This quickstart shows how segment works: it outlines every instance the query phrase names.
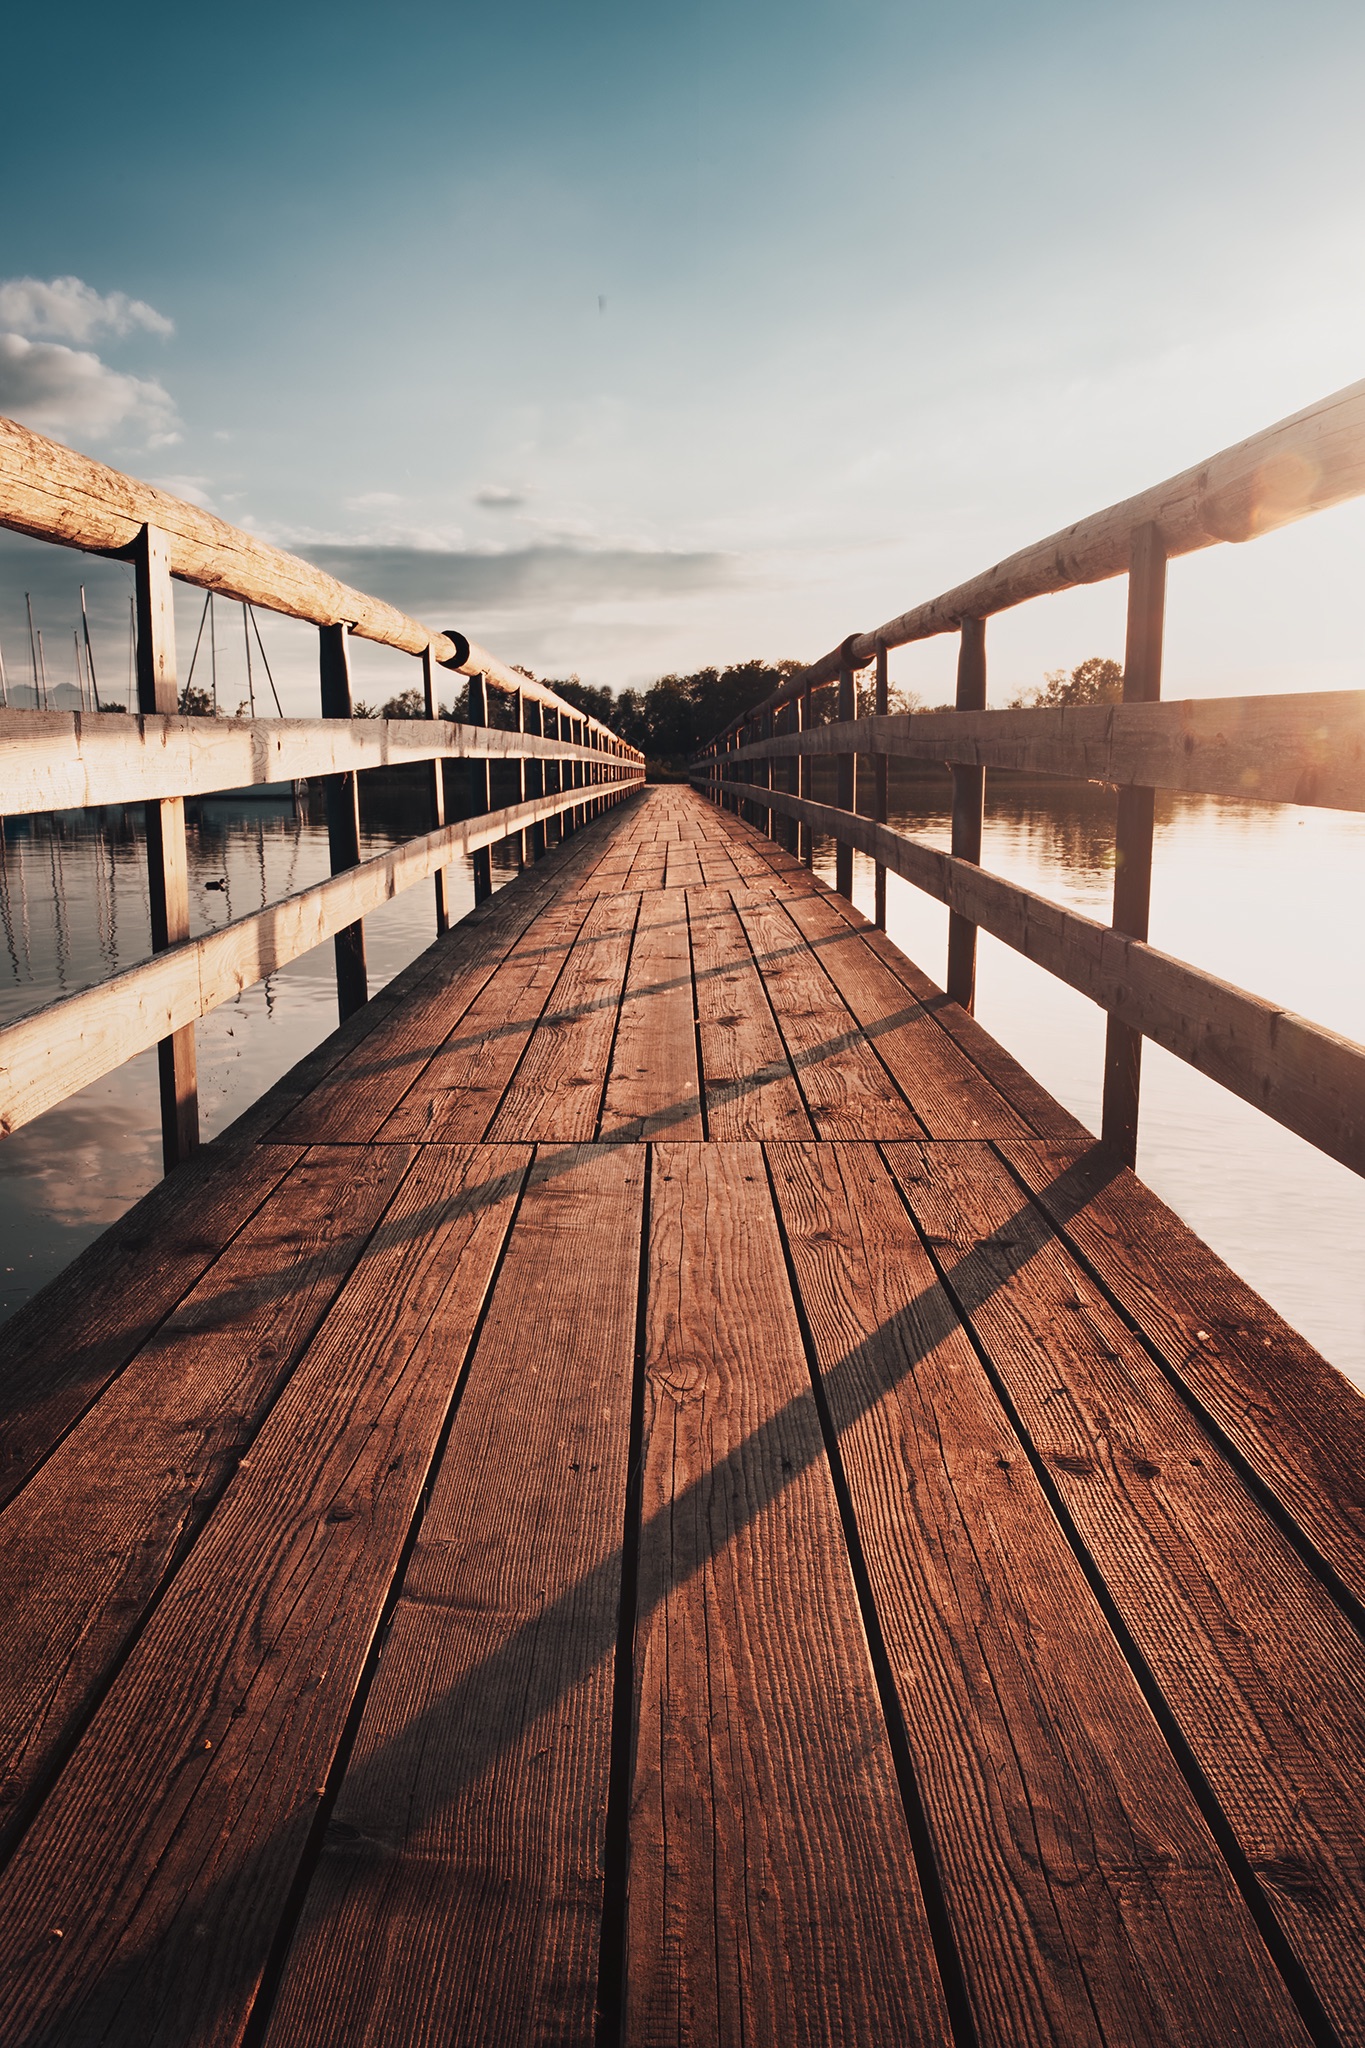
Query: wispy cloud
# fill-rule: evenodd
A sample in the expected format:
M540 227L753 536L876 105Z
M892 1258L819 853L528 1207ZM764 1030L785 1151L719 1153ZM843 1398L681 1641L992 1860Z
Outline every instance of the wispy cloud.
M174 323L146 303L119 292L101 294L76 276L65 276L46 281L26 276L0 281L0 327L16 335L72 342L89 342L104 333L122 337L137 329L165 337L174 333Z
M78 278L67 276L45 281L29 277L0 280L0 410L56 438L102 440L118 430L137 434L149 448L169 446L181 438L173 399L159 381L113 368L91 349L69 345L88 342L103 333L119 338L138 331L164 336L174 333L173 323L150 306L121 292L101 294Z
M418 548L413 546L313 544L299 551L344 582L375 593L414 615L430 620L454 606L494 613L549 608L568 613L584 607L695 594L728 585L735 577L735 562L727 554L660 550L594 549L541 545L500 552Z
M161 383L115 370L90 351L76 350L59 343L32 342L15 333L0 333L0 411L58 439L83 438L102 439L121 428L141 433L149 447L169 446L180 439L175 405Z
M523 506L527 501L525 492L505 485L492 484L483 487L474 494L474 502L482 507L498 510L511 510Z

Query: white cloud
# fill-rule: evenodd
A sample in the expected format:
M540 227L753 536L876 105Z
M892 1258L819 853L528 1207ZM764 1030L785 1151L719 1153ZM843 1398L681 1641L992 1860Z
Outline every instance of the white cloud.
M0 327L16 335L86 343L103 331L121 337L137 329L165 337L174 333L173 323L146 303L116 291L104 296L75 276L64 276L46 282L28 276L0 281Z
M77 437L104 438L120 427L142 433L149 447L169 446L180 439L174 403L160 382L113 370L90 351L74 350L60 343L32 342L13 332L0 334L0 411L63 440Z
M189 503L209 511L216 511L216 505L209 492L209 481L204 477L180 475L160 475L149 479L156 487Z
M493 484L481 488L475 495L475 502L485 508L504 510L520 507L527 501L525 492L509 486Z

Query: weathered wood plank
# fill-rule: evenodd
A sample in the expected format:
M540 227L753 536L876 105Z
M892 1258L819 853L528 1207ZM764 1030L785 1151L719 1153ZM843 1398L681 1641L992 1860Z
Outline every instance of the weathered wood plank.
M709 1137L718 1141L812 1135L813 1128L743 928L728 891L691 892L689 907L698 1025Z
M1019 1114L1033 1132L1041 1136L1084 1143L1091 1142L1091 1133L970 1015L952 1002L933 980L853 906L830 891L816 877L808 877L813 893L862 937L864 943L913 996L984 1078Z
M1245 1906L874 1147L787 1145L768 1148L776 1194L842 1462L982 2048L1057 2041L1071 2048L1146 2048L1153 2042L1253 2047L1308 2039Z
M1158 950L942 852L864 819L773 791L770 799L849 841L963 915L1136 1029L1356 1172L1365 1172L1365 1049L1343 1037Z
M6 1655L0 1670L0 1842L88 1714L174 1565L207 1519L268 1409L313 1337L402 1179L410 1154L397 1148L363 1155L327 1153L307 1158L288 1175L105 1394L78 1423L0 1516L0 1575L6 1588Z
M1257 1885L1344 2044L1365 2042L1365 1643L1197 1423L1166 1378L987 1146L887 1146L887 1158L962 1310L990 1358L1034 1458L1106 1588L1107 1597L1149 1671L1196 1768L1211 1789Z
M306 1900L267 2038L270 2048L400 2042L593 2042L603 1857L645 1153L624 1147L541 1153L532 1172Z
M319 1336L295 1372L0 1880L0 1920L8 1933L0 1980L13 2037L35 2044L98 2040L110 2048L216 2048L239 2040L296 1873L504 1238L528 1158L514 1147L448 1153L426 1147Z
M371 1142L451 1037L460 1036L466 1014L543 916L558 917L555 881L535 874L514 890L502 890L429 951L432 969L422 985L342 1062L332 1068L277 1125L271 1135L301 1142Z
M872 1049L853 1016L781 902L770 895L736 891L733 898L818 1135L825 1138L887 1138L921 1133L923 1129Z
M838 913L831 898L805 891L792 892L785 905L789 916L811 946L865 1035L872 1043L925 1130L933 1137L958 1138L1024 1134L1024 1121L881 960Z
M620 1142L639 1142L658 1137L700 1139L704 1135L699 1077L687 901L681 890L667 889L642 898L601 1117L600 1136Z
M11 815L206 794L240 786L290 783L300 778L420 764L436 760L591 758L606 768L610 787L640 780L632 764L605 761L597 752L509 730L435 719L265 720L171 716L106 717L80 713L0 709L0 814Z
M573 896L540 909L456 1025L447 1033L376 1134L380 1140L448 1141L481 1138L493 1118L583 925L588 908L581 898Z
M1168 1369L1276 1498L1332 1570L1365 1609L1365 1399L1211 1251L1150 1189L1098 1148L1014 1141L1001 1144L1000 1151L1056 1227L1078 1250L1167 1363Z
M630 1870L626 2039L642 2048L656 2042L819 2044L949 2040L950 2031L910 1841L758 1146L656 1146L652 1182L639 1603L636 1644L637 1728Z
M562 1143L585 1142L596 1134L638 907L635 895L611 895L595 898L489 1129L490 1140Z
M300 1150L282 1145L258 1151L218 1144L197 1155L138 1202L0 1328L0 1504L8 1500L188 1292L301 1157Z

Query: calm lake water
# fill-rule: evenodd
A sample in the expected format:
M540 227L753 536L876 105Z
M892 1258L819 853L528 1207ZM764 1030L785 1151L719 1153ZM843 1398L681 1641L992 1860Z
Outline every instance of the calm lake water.
M1365 818L1203 799L1163 798L1158 813L1151 934L1156 945L1358 1040L1365 1040L1365 972L1355 907L1365 870ZM1365 1387L1365 1183L1150 1044L1145 1049L1139 1171L1176 1210L1342 1370ZM0 851L0 1022L13 1018L147 955L148 909L140 811L9 821ZM147 1052L0 1145L0 1318L11 1312L155 1181L160 1170L155 1055ZM1113 799L1102 789L989 776L984 865L1050 898L1103 920L1112 894ZM198 1029L201 1112L207 1135L218 1132L332 1028L336 1014L330 942L204 1019ZM207 930L328 873L322 817L287 803L219 801L189 807L188 836L195 930ZM1093 1130L1098 1124L1105 1020L1093 1006L994 940L982 938L978 980L980 1020ZM432 890L426 883L365 920L372 991L414 958L434 935ZM887 887L890 934L939 981L944 975L947 917L943 909L892 876ZM948 777L908 769L892 777L892 821L937 845L948 845ZM425 825L400 799L367 796L365 843L375 849ZM871 913L872 867L858 856L854 897ZM453 870L456 916L473 904L468 866ZM817 847L817 867L832 880L833 843Z

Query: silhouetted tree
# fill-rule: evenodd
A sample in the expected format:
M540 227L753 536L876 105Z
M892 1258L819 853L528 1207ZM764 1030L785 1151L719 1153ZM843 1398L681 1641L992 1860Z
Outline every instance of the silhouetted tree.
M1121 701L1124 669L1111 658L1091 657L1077 665L1068 675L1063 669L1045 673L1043 685L1019 692L1010 701L1010 708L1035 708L1095 704Z

